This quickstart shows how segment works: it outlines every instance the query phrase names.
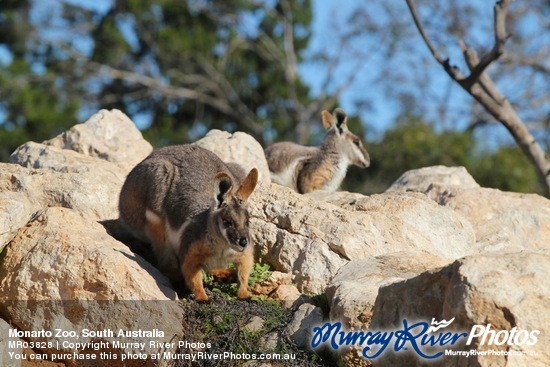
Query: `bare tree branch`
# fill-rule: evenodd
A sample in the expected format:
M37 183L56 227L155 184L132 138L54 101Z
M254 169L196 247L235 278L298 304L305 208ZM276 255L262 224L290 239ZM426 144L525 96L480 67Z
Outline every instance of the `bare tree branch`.
M542 149L519 116L516 111L489 76L484 72L488 66L503 54L505 43L508 37L506 31L506 17L510 0L501 0L496 3L494 9L494 21L495 43L491 51L480 59L475 51L459 39L459 43L470 72L469 77L464 77L457 68L450 66L449 60L441 57L425 31L419 18L412 0L406 0L415 24L424 41L437 62L441 64L449 75L455 81L477 101L496 119L506 127L524 153L530 160L536 169L539 176L545 185L548 197L550 194L550 159Z
M494 23L495 43L491 51L482 57L481 59L471 70L470 76L463 81L466 87L475 83L489 65L500 57L504 52L505 43L508 38L508 35L506 31L506 18L510 0L503 0L496 3L494 7Z

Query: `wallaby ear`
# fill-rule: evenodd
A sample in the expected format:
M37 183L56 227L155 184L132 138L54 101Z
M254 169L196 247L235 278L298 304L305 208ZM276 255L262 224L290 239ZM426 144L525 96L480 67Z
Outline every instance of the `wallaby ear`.
M219 172L214 179L214 198L216 202L217 208L219 208L230 200L233 187L233 182L230 176L224 172Z
M327 130L331 128L334 124L333 116L328 111L324 110L322 112L322 121L324 126Z
M244 180L239 188L236 193L236 197L245 202L254 190L257 184L258 180L258 170L255 168L253 168L248 175Z
M342 133L345 126L347 127L347 115L344 110L340 108L336 108L333 113L333 118L334 116L335 123L340 133Z

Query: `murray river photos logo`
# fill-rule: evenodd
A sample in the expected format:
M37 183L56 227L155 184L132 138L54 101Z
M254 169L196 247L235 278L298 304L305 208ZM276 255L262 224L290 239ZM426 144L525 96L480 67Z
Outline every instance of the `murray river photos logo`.
M501 346L505 345L512 346L531 346L536 344L538 340L539 330L526 331L515 327L510 330L495 330L491 324L483 325L474 325L469 332L458 332L445 330L453 323L454 319L437 321L433 318L431 324L425 321L411 323L405 318L402 322L402 327L394 330L378 331L355 331L345 330L340 322L328 323L313 328L313 336L311 342L311 347L316 348L322 345L327 345L335 350L348 346L356 346L361 348L363 358L374 359L391 350L396 353L403 351L413 351L419 356L425 359L436 359L444 355L460 355L473 352L452 351L451 347L462 341L468 346L475 342L479 346Z

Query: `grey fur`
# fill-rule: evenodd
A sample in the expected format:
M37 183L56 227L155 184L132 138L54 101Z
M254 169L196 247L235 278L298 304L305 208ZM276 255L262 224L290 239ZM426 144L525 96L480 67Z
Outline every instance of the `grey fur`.
M180 145L161 148L153 152L130 172L122 188L119 201L120 219L136 236L151 242L160 267L173 281L181 281L180 267L187 252L198 241L205 241L213 246L232 248L237 252L251 246L248 230L248 214L245 201L238 198L241 185L247 176L244 170L236 164L226 164L213 153L197 145ZM154 236L146 230L151 222L155 222L157 218L161 221L163 230L167 224L175 231L184 228L178 243L170 243L170 237L165 230L163 236ZM235 224L230 228L224 225L228 220ZM149 210L154 220L146 217Z

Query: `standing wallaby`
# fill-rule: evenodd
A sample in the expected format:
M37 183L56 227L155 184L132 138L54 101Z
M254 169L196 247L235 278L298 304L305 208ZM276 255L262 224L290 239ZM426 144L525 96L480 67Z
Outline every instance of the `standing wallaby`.
M246 176L243 169L233 164L225 164L213 153L197 145L180 145L161 148L153 152L130 172L121 190L119 204L120 218L125 225L136 236L151 242L160 270L167 274L173 282L181 281L181 277L200 302L209 301L203 286L201 270L212 271L226 268L231 261L236 265L239 284L237 296L240 300L248 298L248 282L254 259L253 248L249 234L249 215L245 204L257 184L258 172L254 167Z
M267 148L265 152L271 175L272 182L289 187L300 193L306 193L316 190L336 191L345 177L348 166L352 164L365 168L370 165L370 158L359 137L350 132L347 127L347 114L340 108L336 108L332 116L328 111L322 111L322 120L327 132L320 147L311 147L299 145L291 142L284 142L276 143Z

